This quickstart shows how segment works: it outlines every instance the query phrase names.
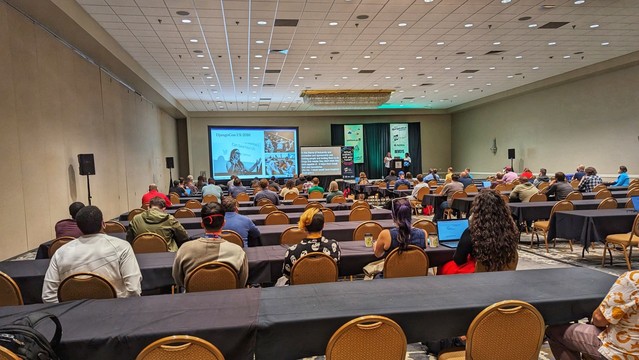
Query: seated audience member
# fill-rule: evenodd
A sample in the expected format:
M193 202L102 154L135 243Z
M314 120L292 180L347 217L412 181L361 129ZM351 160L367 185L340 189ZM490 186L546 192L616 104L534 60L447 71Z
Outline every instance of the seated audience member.
M181 197L187 196L184 187L183 180L174 180L173 182L173 186L169 189L169 193L176 193Z
M279 194L280 196L284 198L287 194L292 193L299 195L299 189L294 185L294 181L292 179L287 181L285 185L281 190Z
M471 173L470 168L466 168L465 171L470 179L471 179L472 181L473 177Z
M576 171L573 176L573 179L581 180L586 174L584 165L579 165L576 170Z
M278 183L276 178L274 177L276 176L272 176L269 182L269 187L273 189L272 190L278 193L280 192L281 188L280 184Z
M592 192L594 188L598 185L603 183L602 179L597 175L597 170L593 167L587 167L585 170L586 175L582 178L578 186L579 191L584 192Z
M231 197L236 198L238 194L242 193L246 193L247 191L246 187L242 185L242 183L238 176L233 181L233 186L229 188L228 192Z
M55 225L55 233L56 238L67 236L76 238L82 236L83 234L79 228L76 221L76 216L79 210L86 206L80 202L73 202L69 207L69 213L72 219L66 219L58 221Z
M541 168L538 176L537 176L533 182L533 185L536 186L543 182L550 182L550 178L547 175L547 171L545 168Z
M309 189L314 186L312 180L308 179L303 185L303 192L308 193Z
M295 181L295 186L302 185L305 183L306 183L306 179L304 175L300 173L298 178Z
M76 213L76 221L83 235L59 248L52 257L45 275L42 293L42 299L44 303L58 303L58 288L61 282L69 276L83 272L94 273L103 277L112 284L119 298L137 296L141 295L141 273L134 253L130 244L123 240L108 235L101 232L104 226L102 213L96 206L85 206Z
M275 205L279 205L279 198L278 194L274 192L269 189L268 188L269 184L267 179L264 179L260 180L259 185L260 190L254 197L254 204L257 204L260 199L264 198L268 199Z
M639 271L630 271L619 276L599 306L594 310L590 324L577 322L563 325L552 325L547 328L546 333L553 356L558 360L578 360L582 359L581 353L591 359L639 359L639 330L637 326L639 322L639 309L637 305L639 301Z
M328 193L326 199L326 203L330 203L332 199L336 196L343 196L343 192L339 190L339 187L337 182L336 181L332 181L329 185Z
M213 195L217 198L219 203L223 193L221 187L215 184L215 180L213 178L209 178L208 181L208 185L204 186L202 189L202 195L203 197L207 195Z
M290 246L285 254L283 269L282 268L283 277L278 280L277 284L281 286L287 284L290 277L291 270L296 261L308 254L314 252L322 252L332 257L338 263L341 256L341 250L337 241L323 237L322 232L324 224L324 217L322 211L315 208L310 208L302 214L298 223L298 227L307 233L306 237L300 243Z
M606 185L615 186L629 186L630 181L629 177L627 173L627 167L622 165L623 166L619 166L618 174L617 180L612 182L606 183Z
M239 214L237 201L233 198L229 196L223 198L222 203L225 213L225 223L222 230L231 230L237 232L242 238L244 243L244 247L248 247L249 242L256 244L260 242L260 231L250 218L246 216Z
M567 181L566 183L565 174L562 172L555 173L555 178L546 189L541 192L547 196L554 196L555 200L564 200L570 193L574 191L573 187Z
M520 181L523 177L527 181L530 179L534 178L534 176L530 169L528 168L524 168L524 170L520 175ZM523 181L522 182L523 184Z
M435 215L434 220L438 220L442 219L443 215L445 209L449 208L452 203L452 196L455 192L459 191L463 191L464 186L459 181L459 174L454 173L451 177L451 182L446 184L443 188L440 194L447 197L447 200L443 202L440 206L435 209Z
M312 182L313 186L308 189L308 193L310 194L312 192L321 192L322 194L324 193L324 189L323 187L319 185L319 179L316 177L315 176L312 180Z
M207 186L206 179L203 175L199 175L201 176L198 176L196 186L199 190L201 193L201 190L206 184Z
M358 185L365 185L370 184L370 183L365 172L360 172L359 177Z
M445 177L445 181L448 182L452 181L453 169L453 167L449 167L447 171L447 173Z
M503 178L504 183L510 183L516 179L518 178L517 172L516 174L509 165L504 168L504 173L505 171Z
M500 184L504 184L505 182L503 178L504 176L504 174L500 172L497 172L495 176L495 179L492 181L491 188L495 188L496 186Z
M185 189L188 193L191 196L198 192L198 188L195 186L192 175L188 175L187 178L187 180L185 180Z
M395 170L390 170L389 174L385 177L384 181L388 183L392 182L390 181L395 181L397 180L397 176L396 175Z
M229 191L234 185L234 181L237 177L238 180L240 178L236 175L234 174L232 175L231 175L229 180L226 185Z
M529 202L530 198L535 194L539 193L539 191L532 183L528 182L528 179L522 174L520 177L520 184L516 185L511 192L509 197L511 202Z
M417 179L418 183L415 185L411 194L411 200L417 200L417 196L418 194L420 189L424 187L429 187L427 181L424 180L421 174L420 173L417 177Z
M132 244L136 236L148 232L155 233L163 237L166 241L170 252L175 252L182 243L188 241L189 236L180 222L171 215L165 212L166 208L164 200L159 197L154 197L149 203L149 209L134 217L129 224L126 240Z
M427 182L434 180L439 181L440 179L439 175L437 173L437 169L430 169L429 174L425 176L424 181Z
M185 277L198 266L206 262L217 261L227 264L237 271L241 287L245 287L248 277L248 261L245 253L243 249L237 245L222 239L221 234L225 221L225 212L220 204L213 202L203 206L201 211L202 219L202 226L206 232L204 236L195 240L190 241L181 246L177 252L174 262L172 272L175 283L179 286L184 286Z
M468 177L468 173L464 172L461 172L460 174L459 183L460 181L463 185L464 189L469 185L473 183L472 179Z
M250 186L253 188L259 187L259 182L261 181L257 178L259 177L255 177L251 182Z
M158 191L158 188L156 184L150 184L148 188L150 190L145 194L143 195L142 200L142 205L148 205L151 199L156 198L154 197L159 197L163 199L167 207L171 206L172 204L169 199L166 195Z
M412 173L408 171L405 174L405 179L409 181L412 184L414 180L413 177Z
M379 235L373 247L375 256L379 258L386 257L390 252L396 248L400 248L400 251L406 250L409 245L415 245L424 249L427 247L426 240L428 234L422 229L412 227L411 221L412 217L412 209L409 200L405 198L399 198L392 201L391 205L392 211L392 217L396 227L389 229L384 229Z
M491 190L484 190L475 197L470 211L469 226L462 235L452 261L445 264L441 269L441 274L445 275L475 272L475 267L479 264L488 271L514 270L517 258L517 246L519 239L519 232L512 218L511 211L498 192Z
M396 181L394 185L395 189L399 186L402 185L406 185L410 188L412 185L412 183L410 181L405 178L405 174L404 171L400 171L399 173L399 177ZM390 184L387 184L387 189L389 185Z

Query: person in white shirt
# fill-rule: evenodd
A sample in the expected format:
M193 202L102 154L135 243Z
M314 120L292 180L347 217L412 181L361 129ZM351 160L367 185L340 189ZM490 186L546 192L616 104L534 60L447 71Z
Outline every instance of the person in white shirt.
M429 187L427 182L423 180L423 175L418 173L417 177L417 181L418 181L417 185L414 186L413 189L411 196L411 200L417 200L417 196L421 188L425 187Z
M386 156L384 157L384 161L385 173L386 175L390 174L391 168L391 162L393 159L390 152L387 152Z
M213 178L209 178L208 181L208 185L204 186L202 189L202 195L203 197L207 195L214 195L218 199L218 203L219 203L223 193L221 187L215 184L215 180Z
M50 261L49 267L45 275L42 293L42 299L44 303L58 303L58 288L61 282L69 276L84 272L92 273L102 276L112 284L119 298L140 296L142 275L131 245L126 241L101 233L104 226L102 213L96 206L86 206L77 213L76 218L78 226L84 235L64 245L57 250Z

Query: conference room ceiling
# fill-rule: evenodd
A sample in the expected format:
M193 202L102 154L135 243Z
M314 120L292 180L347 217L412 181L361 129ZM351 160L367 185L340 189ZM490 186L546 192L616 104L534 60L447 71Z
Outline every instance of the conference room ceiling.
M306 89L390 89L395 90L387 106L398 108L444 109L502 92L639 50L639 1L633 0L324 0L77 0L80 5L174 97L189 111L257 111L319 110L302 102L299 94Z

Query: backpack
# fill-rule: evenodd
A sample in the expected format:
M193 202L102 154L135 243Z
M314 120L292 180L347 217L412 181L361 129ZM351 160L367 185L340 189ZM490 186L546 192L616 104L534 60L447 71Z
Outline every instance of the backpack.
M59 344L62 333L61 324L56 316L45 312L35 312L13 322L13 324L0 327L0 345L12 351L22 359L29 360L60 360L53 349ZM48 341L46 337L34 328L42 321L49 318L55 325L55 332L51 341Z

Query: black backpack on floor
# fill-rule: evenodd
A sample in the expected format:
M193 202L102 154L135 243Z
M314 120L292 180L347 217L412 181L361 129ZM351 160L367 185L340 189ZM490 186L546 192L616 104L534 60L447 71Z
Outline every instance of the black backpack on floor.
M62 332L61 324L56 316L45 312L34 312L27 316L13 322L13 324L0 327L0 345L12 351L22 359L29 360L60 360L53 349L59 344L61 338ZM34 328L45 319L50 319L55 325L55 332L51 341Z

